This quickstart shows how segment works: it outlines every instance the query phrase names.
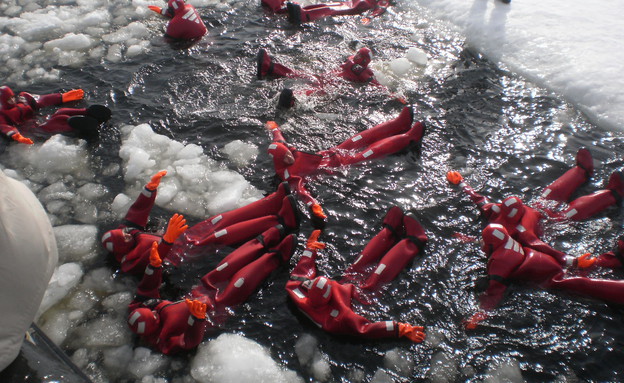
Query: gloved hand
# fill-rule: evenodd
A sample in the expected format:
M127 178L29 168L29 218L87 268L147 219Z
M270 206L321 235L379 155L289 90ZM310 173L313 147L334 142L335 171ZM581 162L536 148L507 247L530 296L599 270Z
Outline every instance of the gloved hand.
M476 313L465 323L465 328L469 330L472 330L476 328L480 322L486 319L488 315L484 311L480 311Z
M182 233L188 229L188 225L186 225L186 221L182 215L175 213L170 219L166 232L163 237L164 240L169 243L173 243Z
M149 5L148 8L153 11L159 14L162 14L162 8L157 6L151 5Z
M311 210L313 214L317 217L321 219L326 219L327 217L322 208L320 204L315 203L311 205Z
M309 237L306 243L306 247L312 249L318 250L326 248L325 247L325 243L318 242L318 239L321 233L321 230L314 230Z
M157 189L159 185L162 178L163 177L167 174L167 173L166 169L157 173L153 176L152 177L150 181L146 186L147 189L153 191Z
M586 269L592 267L595 263L597 259L592 257L591 253L586 253L576 258L574 262L577 267L581 269Z
M62 102L64 103L72 101L81 100L84 96L84 91L81 89L74 89L67 92L63 93L62 94Z
M149 262L152 267L157 268L161 267L162 265L162 260L158 252L158 242L154 241L150 250Z
M185 301L191 313L191 315L197 319L203 320L206 317L207 305L200 302L201 301L195 300L185 299Z
M398 331L399 337L405 337L413 342L418 343L422 342L425 338L424 327L420 326L414 326L404 323L397 323L398 327Z
M455 171L449 171L448 173L447 171L446 177L449 182L455 185L456 185L462 182L463 181L463 177L462 176L459 172Z
M279 125L274 121L268 121L265 126L269 131L273 131L274 130L279 129Z
M33 143L34 142L30 139L23 136L19 133L14 133L16 134L11 135L11 138L17 142L24 144L32 145Z

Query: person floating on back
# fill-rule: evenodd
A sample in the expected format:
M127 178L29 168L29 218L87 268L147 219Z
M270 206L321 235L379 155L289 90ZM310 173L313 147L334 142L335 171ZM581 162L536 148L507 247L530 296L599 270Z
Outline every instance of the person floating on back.
M42 108L84 99L84 93L83 89L75 89L67 92L42 95L33 95L24 91L16 95L9 86L1 86L0 91L0 131L6 137L17 142L25 144L33 144L33 140L27 136L62 134L88 139L97 137L99 126L111 118L111 110L101 105L92 105L86 108L62 108L58 110L43 123L38 123L36 113Z

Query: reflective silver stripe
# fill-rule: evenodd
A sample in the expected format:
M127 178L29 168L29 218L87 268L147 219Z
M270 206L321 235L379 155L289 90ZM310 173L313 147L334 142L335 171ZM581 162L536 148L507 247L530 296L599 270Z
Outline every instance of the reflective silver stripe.
M356 142L363 138L361 135L358 135L352 138L352 142Z
M317 280L316 287L317 287L321 289L324 287L327 281L327 279L325 278L320 278Z
M491 209L495 212L497 213L501 213L499 212L501 211L499 206L497 205L492 205Z
M517 214L518 210L517 208L513 208L509 214L508 213L508 217L512 218Z
M216 269L216 271L221 271L229 266L228 262L226 262L221 265L219 265Z
M357 260L353 263L356 264L363 258L363 254L362 254L356 259Z
M138 326L137 327L137 333L139 334L143 334L145 331L145 322L139 322Z
M511 204L516 203L518 202L516 198L512 198L505 201L505 205L508 206L513 205Z
M334 309L330 314L330 316L334 317L335 318L339 315L339 311Z
M284 170L284 179L288 179L290 176L288 170Z
M106 248L109 252L113 252L113 243L111 242L107 242L106 244Z
M176 2L174 2L173 1L172 6L174 9L178 9L178 6Z
M194 317L191 315L190 315L187 322L189 326L193 326L193 325L195 322Z
M139 317L140 317L140 313L138 312L134 312L129 319L128 322L130 325L134 325L134 324Z
M386 325L387 332L388 331L394 331L394 322L392 321L385 321Z
M516 229L520 232L521 232L521 233L526 231L526 228L525 227L521 225L517 225Z
M149 267L146 267L144 274L149 275L153 275L154 273L154 269L148 266Z
M566 262L566 266L569 267L571 267L573 264L574 258L570 256L566 256L565 258Z
M149 198L152 196L152 192L144 188L141 193L143 195Z
M503 240L505 237L504 233L497 229L495 229L492 234L497 238L500 240Z
M331 290L331 285L329 285L325 293L324 295L323 293L323 298L325 298L325 299L329 297Z
M222 221L223 216L221 215L219 215L217 216L211 220L211 223L214 224L218 223L221 219Z
M314 203L311 201L310 201L306 203L306 206L310 206Z
M305 295L297 288L296 287L293 291L294 294L300 299L304 299L305 297Z
M467 184L463 181L459 183L459 186L463 188L467 186Z
M244 278L240 278L235 282L234 287L240 288L244 283L245 282Z
M514 242L514 251L519 252L520 252L521 249L519 243L515 241Z
M374 154L373 150L370 150L366 151L364 154L363 152L363 157L366 158L367 158L373 154Z
M276 149L277 147L277 145L275 144L270 144L268 147L268 149Z
M126 261L127 257L127 255L126 255L124 256L123 256L120 263L124 263Z
M103 242L110 238L113 235L109 232L105 233L102 237L102 240L101 241Z
M515 241L511 238L508 238L508 240L504 247L506 248L504 249L512 249L514 246Z
M313 253L311 251L307 250L305 250L302 255L302 256L307 257L312 257Z
M573 209L569 211L565 214L567 218L569 218L577 214L579 212L575 209Z
M215 237L218 238L223 236L227 234L227 229L223 229L215 233Z
M184 19L194 20L194 18L190 18L194 15L193 9L189 9L182 17Z
M541 196L541 197L545 197L544 198L548 196L552 191L550 188L546 188L548 189L545 189Z
M379 275L385 270L386 266L385 264L380 264L377 268L374 273L378 275Z

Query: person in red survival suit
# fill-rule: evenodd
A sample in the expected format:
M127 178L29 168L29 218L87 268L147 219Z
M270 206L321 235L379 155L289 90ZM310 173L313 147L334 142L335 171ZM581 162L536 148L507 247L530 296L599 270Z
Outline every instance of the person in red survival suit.
M259 49L257 56L257 78L262 79L268 76L276 77L299 78L304 80L312 84L314 88L303 91L305 95L320 94L324 94L326 86L335 86L337 77L343 78L351 82L358 83L369 83L387 91L387 89L376 80L373 71L368 67L372 59L372 53L370 49L366 47L361 47L355 55L349 56L345 62L340 66L340 70L330 72L330 76L320 76L294 70L283 65L275 61L268 53L265 49ZM280 95L279 105L286 108L293 107L295 100L292 90L287 88ZM405 104L407 100L390 92L390 96Z
M153 242L158 242L158 250L163 256L167 254L171 248L173 243L188 227L183 216L175 213L169 221L168 226L163 236L155 233L149 233L144 230L157 195L157 190L162 178L166 175L167 171L160 171L151 178L137 199L131 206L125 216L124 222L115 229L107 231L101 238L102 245L108 251L113 254L121 266L121 271L125 273L142 274L149 262L150 249Z
M149 5L149 9L166 17L171 19L167 26L165 37L175 41L184 41L197 42L206 34L207 30L200 16L192 5L188 4L183 0L168 0L168 8L161 8L157 6Z
M1 86L0 91L0 132L9 138L17 142L27 144L33 144L32 139L25 137L20 130L33 131L40 131L46 134L74 134L80 137L90 137L97 133L97 127L110 118L111 114L109 109L101 105L93 105L87 108L62 108L57 111L43 124L39 124L35 121L36 113L39 109L82 99L84 95L83 89L75 89L67 92L42 95L33 95L24 91L16 95L9 86Z
M330 333L368 338L379 338L406 337L417 344L425 339L424 328L394 321L373 322L355 313L352 305L354 300L367 304L360 290L375 291L384 284L393 280L399 273L414 257L422 252L427 241L427 237L422 227L415 218L405 214L397 207L392 207L384 219L384 228L369 242L360 256L347 271L351 275L339 282L317 275L316 263L317 251L324 248L324 244L317 241L321 230L315 230L308 239L305 250L292 272L286 287L287 293L298 309L314 322L317 326ZM347 279L352 280L353 273L362 273L359 279L363 282L358 286L343 281ZM366 277L366 271L371 274Z
M525 205L520 198L514 196L506 198L500 203L492 203L485 197L479 194L463 180L462 176L456 171L447 172L447 178L452 184L459 185L462 189L478 207L489 222L502 224L513 238L525 246L550 255L556 258L560 262L573 262L566 254L553 248L539 239L541 232L540 222L546 215L534 208ZM584 220L613 205L619 205L624 194L624 180L621 173L615 171L610 177L607 188L576 199L569 203L562 213L556 214L557 217L574 220ZM547 187L546 187L540 198L561 202L565 202L569 200L575 190L589 179L593 173L593 160L588 149L582 147L577 154L576 166L569 170ZM548 215L556 215L552 211Z
M273 12L278 14L287 13L290 21L296 24L306 23L330 16L357 15L370 11L370 18L383 14L390 5L390 1L386 0L352 0L318 4L301 7L298 3L288 2L285 0L262 0L261 4Z
M213 216L193 226L178 239L167 255L167 261L177 266L182 262L205 256L206 254L219 247L238 245L251 239L273 226L280 225L288 232L298 230L300 222L300 215L295 198L291 193L288 183L284 182L278 186L276 191L261 199L239 208Z
M248 241L223 258L217 266L201 278L200 283L192 289L190 296L212 307L215 313L213 320L213 324L219 324L227 308L231 308L246 301L250 295L254 292L267 277L281 265L288 263L296 247L296 236L288 233L281 224L268 229L255 238Z
M277 176L282 180L287 182L312 212L313 223L317 228L322 226L326 217L321 207L305 187L304 182L305 177L314 173L319 169L329 169L358 163L386 156L407 148L411 144L419 144L425 132L425 125L421 122L414 123L414 115L412 107L404 107L401 113L394 119L383 123L359 133L340 144L334 147L314 154L300 151L293 146L287 144L277 124L273 121L267 122L267 129L271 132L273 141L267 151L272 158Z
M511 237L502 224L488 224L482 233L482 249L488 257L488 263L487 270L489 281L487 289L480 297L480 311L474 314L466 323L466 329L474 329L480 321L486 319L491 311L500 303L509 284L516 282L523 282L546 289L554 289L598 299L611 303L624 304L624 281L618 280L593 279L584 277L568 277L561 263L550 255L522 246Z
M158 252L159 243L153 242L150 248L149 262L144 271L143 277L139 285L134 299L129 305L128 324L131 330L151 346L166 354L171 354L197 347L203 339L206 329L206 312L208 308L207 304L197 300L188 299L177 301L172 301L161 299L159 289L162 282L162 261Z

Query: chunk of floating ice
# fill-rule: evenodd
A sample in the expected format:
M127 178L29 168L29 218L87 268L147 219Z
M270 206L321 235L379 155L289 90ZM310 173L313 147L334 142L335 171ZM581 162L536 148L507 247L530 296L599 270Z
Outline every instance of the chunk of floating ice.
M428 59L427 55L424 51L420 49L415 47L410 47L412 48L409 48L406 54L406 58L410 61L416 64L421 66L425 66L427 63Z
M402 77L403 76L408 73L411 68L412 65L410 61L406 58L397 58L399 59L392 60L390 63L390 68L396 76Z

